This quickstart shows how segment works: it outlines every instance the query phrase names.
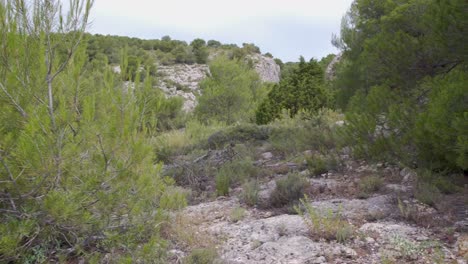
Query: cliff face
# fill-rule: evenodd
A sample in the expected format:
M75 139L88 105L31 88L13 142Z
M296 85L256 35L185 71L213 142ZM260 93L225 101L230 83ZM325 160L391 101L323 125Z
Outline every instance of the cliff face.
M336 55L326 68L325 75L328 80L331 80L335 78L336 72L336 65L340 62L342 58L342 54L341 53L337 55Z
M247 57L249 59L251 59L254 64L254 68L259 75L262 81L267 82L278 83L280 80L280 69L279 65L277 65L273 58L266 57L259 54L255 54Z
M159 87L168 97L179 96L184 98L183 111L190 112L196 107L196 96L199 92L199 83L205 78L210 75L210 71L208 65L202 64L195 64L191 65L183 64L177 64L169 66L158 66L158 76L160 74Z
M199 83L210 74L209 66L204 64L195 64L191 65L183 64L174 64L176 65L164 66L158 66L159 83L158 86L168 97L179 96L184 97L184 103L183 110L187 112L192 112L196 105L196 97L200 92ZM246 59L251 60L256 71L263 82L269 82L278 83L280 79L280 68L272 58L266 57L259 54L246 56Z

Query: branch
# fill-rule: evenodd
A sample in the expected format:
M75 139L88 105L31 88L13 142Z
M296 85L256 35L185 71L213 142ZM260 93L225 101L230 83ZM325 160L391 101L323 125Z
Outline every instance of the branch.
M2 90L7 96L10 100L11 102L24 118L27 118L28 116L26 112L15 100L9 93L5 87L2 83L0 83L0 87Z

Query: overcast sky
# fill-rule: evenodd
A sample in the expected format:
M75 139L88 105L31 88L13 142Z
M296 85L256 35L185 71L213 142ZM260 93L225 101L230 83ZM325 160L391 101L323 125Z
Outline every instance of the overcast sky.
M212 39L218 40L224 43L234 43L240 45L245 42L255 44L260 47L262 53L269 52L284 61L297 61L301 54L307 59L313 57L319 59L327 54L338 52L330 43L332 33L339 33L341 18L351 4L352 0L211 0L96 0L92 12L92 21L90 32L95 33L136 37L147 39L159 39L163 36L168 35L172 38L189 42L195 38Z

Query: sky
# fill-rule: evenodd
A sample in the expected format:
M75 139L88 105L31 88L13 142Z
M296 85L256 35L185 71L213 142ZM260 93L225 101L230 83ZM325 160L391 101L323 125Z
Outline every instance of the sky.
M164 36L169 35L172 39L183 40L189 42L196 38L201 38L207 40L214 39L226 44L234 43L240 46L244 43L253 43L259 47L263 53L269 52L284 62L295 61L302 55L307 59L314 58L319 59L331 53L337 53L336 49L331 45L332 34L339 34L342 17L351 5L352 0L203 0L96 0L92 10L90 32L94 33L135 37L146 39L159 39Z

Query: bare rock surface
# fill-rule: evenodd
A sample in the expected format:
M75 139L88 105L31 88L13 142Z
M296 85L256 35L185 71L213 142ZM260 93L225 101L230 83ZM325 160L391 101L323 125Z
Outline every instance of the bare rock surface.
M160 76L158 86L168 97L180 96L184 99L183 111L192 112L196 105L196 97L200 92L200 82L207 77L210 76L209 66L205 64L194 64L190 65L186 64L175 64L166 66L162 65L158 66L157 71ZM280 68L272 58L266 57L260 54L254 54L247 57L254 63L254 70L259 74L260 78L263 82L269 82L278 83L280 79Z
M208 65L200 64L186 65L188 64L174 64L176 65L162 66L158 66L158 74L161 75L158 87L165 92L166 96L171 97L176 96L180 96L184 98L183 110L188 112L193 110L196 105L196 95L199 90L199 83L205 78L210 75L210 73Z

